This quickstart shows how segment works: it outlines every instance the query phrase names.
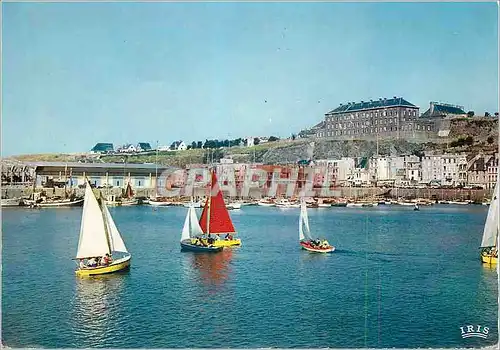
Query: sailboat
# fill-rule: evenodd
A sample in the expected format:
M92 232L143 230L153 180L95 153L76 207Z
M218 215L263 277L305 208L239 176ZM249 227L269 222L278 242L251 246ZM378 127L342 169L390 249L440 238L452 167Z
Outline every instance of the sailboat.
M211 175L211 181L210 194L205 204L200 220L200 226L204 234L208 237L211 235L215 235L215 239L214 246L219 247L227 247L237 245L241 245L241 240L233 237L236 233L236 232L223 198L222 193L218 184L216 175L212 170Z
M207 240L203 236L203 232L198 221L196 213L195 206L191 205L188 210L185 220L181 236L180 245L181 243L181 250L184 250L200 252L217 252L222 251L223 247L216 247L212 244L208 244Z
M485 225L481 245L481 262L488 264L498 264L498 244L499 222L499 184L500 178L497 174L497 181L494 190L491 202L489 208Z
M121 205L124 206L137 205L138 203L138 199L134 198L134 193L130 184L130 182L129 181L125 190L121 200Z
M310 231L307 210L306 204L303 199L301 202L301 210L299 220L299 236L300 244L302 248L311 252L325 253L329 253L335 251L335 247L330 245L326 240L321 241L318 239L313 239Z
M79 268L75 271L78 276L87 276L105 274L127 269L130 265L131 256L125 245L118 229L102 197L99 202L91 189L91 185L87 182L86 186L81 225L79 241L76 257L75 259L80 261ZM102 258L106 260L111 257L113 252L122 253L123 256L115 260L109 260L107 264L92 264Z

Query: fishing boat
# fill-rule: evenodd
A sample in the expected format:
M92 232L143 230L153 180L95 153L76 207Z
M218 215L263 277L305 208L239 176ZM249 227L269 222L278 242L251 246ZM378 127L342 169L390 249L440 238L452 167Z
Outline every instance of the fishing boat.
M279 208L300 208L300 204L289 201L288 199L283 198L275 202L275 206Z
M69 199L53 200L49 200L36 203L39 207L67 207L82 206L84 203L84 199L73 199L67 198Z
M161 197L153 197L155 198L151 198L148 200L148 204L152 206L168 206L172 204L172 202L170 201L168 201Z
M206 252L218 252L222 251L223 247L218 245L217 247L210 243L208 243L203 231L200 226L194 205L189 207L184 224L181 236L180 244L183 251Z
M126 247L119 231L102 197L98 201L91 188L90 184L87 182L85 193L78 249L75 260L79 260L79 266L75 273L79 276L88 276L106 274L124 270L130 267L131 256ZM105 265L98 263L101 257L105 260L108 260ZM114 254L120 257L109 260Z
M237 210L241 209L241 203L235 202L231 202L226 205L226 208L229 210Z
M120 203L121 206L126 206L137 205L138 203L138 199L134 197L134 193L130 184L130 182L129 182L122 196Z
M498 264L498 244L499 222L499 184L500 178L497 178L497 181L490 204L484 229L483 234L481 245L481 259L483 263L490 264Z
M327 240L313 239L311 235L309 224L306 204L303 200L301 203L301 208L299 220L299 243L303 249L311 252L324 253L329 253L334 251L335 247L330 245Z
M275 202L270 199L262 199L257 202L257 203L259 206L270 207L274 207L276 205Z
M238 245L241 245L241 240L233 237L236 233L236 232L223 198L222 193L218 184L216 174L212 171L211 180L210 194L204 206L199 223L204 234L208 237L212 235L216 236L215 242L213 244L217 247L226 247Z
M22 198L2 198L1 201L1 207L15 207L23 205L23 203Z

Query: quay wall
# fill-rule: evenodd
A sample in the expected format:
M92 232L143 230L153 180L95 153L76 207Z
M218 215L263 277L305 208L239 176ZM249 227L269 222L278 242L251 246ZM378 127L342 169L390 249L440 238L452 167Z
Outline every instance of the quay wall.
M433 189L429 188L421 189L391 188L392 189L376 188L337 187L331 191L334 197L356 198L361 199L375 196L395 199L399 197L411 199L416 198L424 198L438 200L470 200L479 202L491 198L492 190L490 189L475 190L463 189ZM33 191L33 187L2 187L1 192L2 198L8 198L29 197ZM48 198L56 196L64 196L64 188L36 188L35 192L40 192L44 191ZM134 190L136 197L148 197L155 195L155 190L150 188L144 188ZM122 192L122 188L113 188L111 189L101 189L103 195L110 194L120 196ZM249 198L260 198L265 197L265 193L256 190L249 193ZM206 195L206 190L202 188L196 188L193 195L197 197L202 197ZM78 188L73 188L77 195L84 196L84 189Z

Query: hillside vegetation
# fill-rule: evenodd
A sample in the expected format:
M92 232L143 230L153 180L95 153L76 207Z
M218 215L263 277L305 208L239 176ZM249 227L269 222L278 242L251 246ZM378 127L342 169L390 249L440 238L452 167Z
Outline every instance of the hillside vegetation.
M158 153L158 163L162 165L168 165L180 167L190 164L211 163L225 157L232 157L235 162L259 162L269 164L292 163L306 159L338 159L342 157L369 157L377 154L377 142L357 140L342 141L329 139L298 139L296 140L283 140L261 144L251 147L228 147L216 149L191 149L183 151L164 151ZM495 152L498 148L498 120L491 118L462 118L450 120L450 132L448 137L437 142L419 143L402 140L380 140L378 144L379 155L387 155L416 154L420 155L425 151L434 150L438 152L460 153ZM66 154L44 154L22 155L11 158L21 161L81 161L86 159L100 162L155 163L156 159L156 152L151 152L147 154L127 155L104 155Z

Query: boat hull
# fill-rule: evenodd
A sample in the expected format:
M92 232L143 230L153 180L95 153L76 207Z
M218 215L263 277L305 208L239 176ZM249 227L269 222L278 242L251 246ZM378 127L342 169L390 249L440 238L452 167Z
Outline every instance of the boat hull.
M209 246L198 246L190 243L190 241L182 241L180 242L181 248L181 250L186 251L200 252L211 253L219 252L223 250L222 246L218 247L214 246L207 247Z
M77 276L90 276L106 274L112 273L120 271L124 271L130 267L131 259L130 254L129 256L113 261L112 264L105 266L101 266L93 268L77 269L75 272Z
M83 206L84 200L85 199L79 199L81 200L71 201L52 202L42 203L44 202L36 204L41 207L68 207L79 206Z
M332 203L331 206L334 207L346 207L347 205L347 203L345 202L341 202L337 203Z
M18 198L19 199L2 199L1 202L1 207L17 207L22 205L22 199Z
M132 199L130 200L122 200L120 203L121 206L128 206L137 205L139 201L137 200L139 199Z
M489 264L497 264L498 262L498 257L493 256L489 254L482 254L481 257L482 263Z
M166 202L150 200L148 202L149 205L154 206L167 206L171 205L171 202Z
M330 246L326 248L313 247L308 244L309 243L304 242L300 242L301 247L306 250L311 252L320 253L330 253L334 251L336 247Z
M241 239L237 239L227 240L221 239L215 241L214 244L215 247L224 247L237 246L241 245Z

